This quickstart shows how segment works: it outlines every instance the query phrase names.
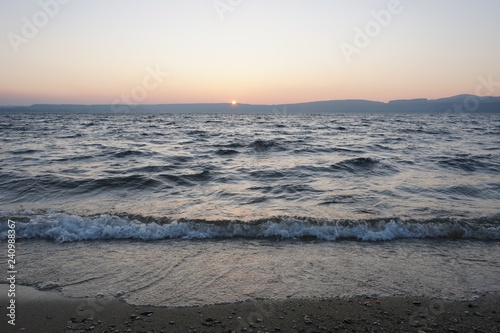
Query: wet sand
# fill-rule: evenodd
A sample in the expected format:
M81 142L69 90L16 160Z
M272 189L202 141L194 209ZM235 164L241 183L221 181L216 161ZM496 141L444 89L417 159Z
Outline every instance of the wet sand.
M83 299L72 299L64 297L53 291L38 291L29 287L17 286L16 301L16 327L7 324L7 285L0 285L0 299L2 318L0 325L0 332L198 332L364 332L478 332L491 333L500 332L500 295L496 294L485 295L473 301L450 301L424 298L404 297L366 297L303 300L291 299L279 301L271 301L259 300L230 304L177 308L129 305L112 297L103 297Z

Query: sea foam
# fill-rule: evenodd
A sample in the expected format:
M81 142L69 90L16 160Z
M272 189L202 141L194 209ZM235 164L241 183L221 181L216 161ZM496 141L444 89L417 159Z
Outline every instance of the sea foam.
M44 216L29 217L29 222L16 222L16 234L18 239L45 239L60 242L66 242L113 239L118 240L130 239L135 240L188 239L247 238L259 238L283 240L290 239L315 239L325 241L336 241L345 239L370 242L403 239L442 238L461 239L500 240L500 226L496 223L480 221L407 221L398 219L380 220L358 220L354 221L340 220L324 221L287 217L280 217L249 222L235 221L208 221L170 220L166 222L162 219L155 222L144 223L138 220L106 214L95 216L81 216L62 213L54 213ZM0 239L7 239L7 223L0 223Z

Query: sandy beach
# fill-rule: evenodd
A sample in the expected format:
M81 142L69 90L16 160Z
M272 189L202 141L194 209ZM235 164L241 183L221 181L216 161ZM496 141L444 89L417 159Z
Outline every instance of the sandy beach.
M64 297L53 291L39 291L29 287L17 286L15 327L7 323L7 285L1 285L1 306L4 317L0 325L2 332L196 332L381 332L478 332L491 333L500 332L500 295L496 294L485 295L473 301L451 301L422 298L365 296L347 299L340 298L303 300L293 299L278 301L269 301L263 300L196 307L173 308L130 305L111 297L102 297L82 299L72 299Z

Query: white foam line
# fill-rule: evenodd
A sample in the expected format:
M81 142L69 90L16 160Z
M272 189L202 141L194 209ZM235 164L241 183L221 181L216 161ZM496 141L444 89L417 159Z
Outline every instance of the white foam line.
M457 238L495 240L500 240L500 225L475 225L470 223L452 222L420 222L393 220L373 222L361 221L332 221L320 223L312 223L305 220L293 218L283 218L271 221L254 223L236 222L212 223L208 222L185 222L173 221L167 224L147 223L122 218L105 214L100 216L84 217L62 213L56 213L41 217L32 217L29 223L17 223L16 230L17 237L21 239L48 239L60 242L67 242L93 240L120 239L154 240L167 239L206 239L244 237L253 238L267 238L290 239L314 238L326 241L333 241L341 239L353 239L361 241L387 241L396 239L415 238ZM0 239L7 239L7 227L3 222L0 226Z

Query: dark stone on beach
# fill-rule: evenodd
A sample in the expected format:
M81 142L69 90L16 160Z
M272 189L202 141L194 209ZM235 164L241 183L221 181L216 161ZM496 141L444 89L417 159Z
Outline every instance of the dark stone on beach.
M414 301L413 304L416 305L421 305L421 302L417 301Z
M151 311L144 311L146 312L142 312L141 315L146 316L148 317L152 315L154 313Z

